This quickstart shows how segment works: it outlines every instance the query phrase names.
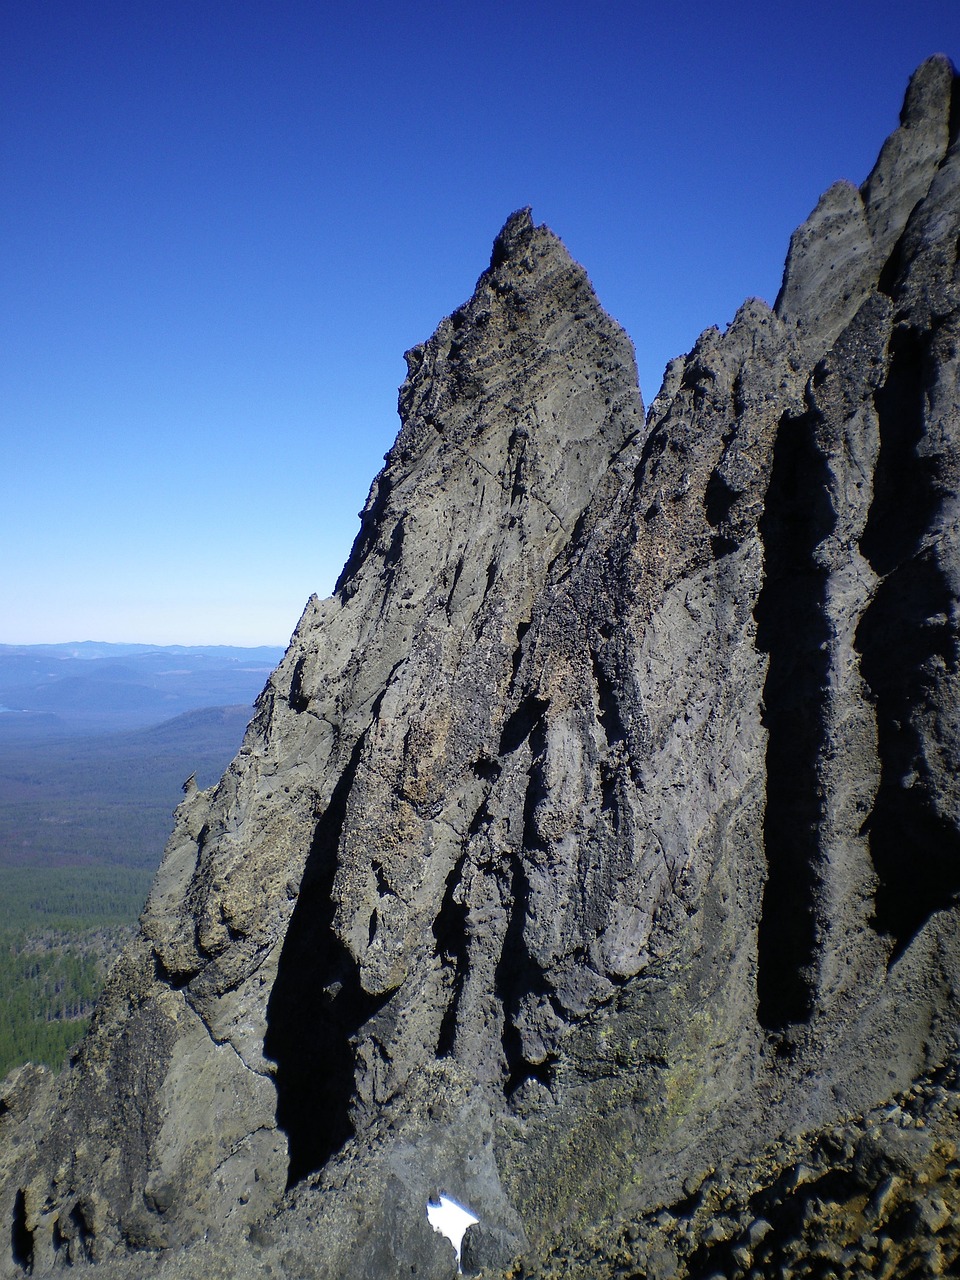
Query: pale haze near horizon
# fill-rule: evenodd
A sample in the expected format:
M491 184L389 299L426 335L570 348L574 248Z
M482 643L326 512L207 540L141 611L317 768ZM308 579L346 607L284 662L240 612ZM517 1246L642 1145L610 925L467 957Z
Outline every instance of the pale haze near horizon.
M524 204L561 236L636 345L644 401L653 399L667 360L689 349L705 326L725 326L747 295L774 302L790 233L834 179L864 180L898 112L910 71L935 51L960 58L960 7L951 2L812 4L789 9L754 3L673 7L628 3L318 6L306 0L220 5L152 0L139 4L10 1L0 22L2 325L0 419L5 492L0 514L0 643L53 643L84 640L194 644L286 644L310 593L329 594L358 528L356 515L398 427L395 406L404 349L428 337L442 317L468 298L505 217Z

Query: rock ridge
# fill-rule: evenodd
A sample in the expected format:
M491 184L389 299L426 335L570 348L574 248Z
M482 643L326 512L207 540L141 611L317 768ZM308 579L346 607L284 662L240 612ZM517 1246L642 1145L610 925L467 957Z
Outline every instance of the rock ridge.
M217 786L185 796L135 940L114 970L88 1036L60 1081L29 1067L4 1083L0 1114L0 1213L11 1226L0 1277L91 1265L98 1276L450 1276L450 1247L426 1224L425 1204L444 1190L481 1219L466 1233L464 1267L487 1274L701 1275L785 1275L814 1238L794 1229L799 1161L832 1180L839 1223L822 1267L924 1266L933 1255L908 1241L933 1231L941 1267L956 1258L956 1152L948 1152L960 1027L959 357L957 76L947 58L934 57L911 77L899 123L864 184L833 186L792 239L776 305L748 299L724 334L710 328L675 362L645 417L631 344L555 235L523 209L507 219L471 298L407 355L398 436L370 490L355 543L331 600L311 598L233 762ZM896 1096L940 1136L920 1152L856 1156ZM902 1233L881 1251L879 1228L897 1209ZM710 1236L719 1205L732 1225Z

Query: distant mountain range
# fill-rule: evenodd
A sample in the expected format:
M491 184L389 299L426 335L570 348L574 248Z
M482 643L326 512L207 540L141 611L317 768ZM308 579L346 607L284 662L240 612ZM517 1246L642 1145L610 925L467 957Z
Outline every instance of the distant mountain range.
M284 653L282 647L166 646L88 642L26 646L0 645L0 743L29 738L115 732L148 726L202 707L251 704Z
M172 826L172 811L182 798L181 785L194 772L201 787L215 783L237 750L253 711L252 704L191 710L161 724L135 730L105 735L0 739L0 866L72 866L114 864L154 870Z
M86 642L57 645L0 647L0 866L63 866L116 864L152 870L159 860L185 778L196 772L200 787L216 781L238 749L258 695L283 653L281 648L157 646Z

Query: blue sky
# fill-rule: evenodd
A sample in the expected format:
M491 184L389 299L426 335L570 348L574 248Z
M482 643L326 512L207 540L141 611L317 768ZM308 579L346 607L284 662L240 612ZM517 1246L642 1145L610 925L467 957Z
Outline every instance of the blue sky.
M789 235L835 178L863 179L896 120L909 72L934 51L960 59L958 0L662 3L624 2L325 3L283 0L7 0L0 17L0 601L0 643L36 643L89 639L162 643L285 643L310 592L329 593L358 527L356 514L397 428L396 391L404 372L402 353L468 297L506 215L528 203L588 269L603 303L635 340L645 401L654 397L666 360L690 348L704 326L727 324L746 295L775 298Z

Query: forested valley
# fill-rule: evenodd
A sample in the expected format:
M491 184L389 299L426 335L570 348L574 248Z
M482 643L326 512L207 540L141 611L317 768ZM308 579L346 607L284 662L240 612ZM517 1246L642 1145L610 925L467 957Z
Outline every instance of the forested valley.
M58 1067L84 1031L108 970L132 928L150 887L151 871L137 868L92 865L83 867L0 867L0 1057L0 1077L27 1060Z
M0 715L0 1078L27 1060L60 1068L85 1030L109 969L132 931L147 896L185 780L195 773L199 786L213 785L237 750L268 670L265 664L281 652L230 651L230 659L178 651L175 676L185 696L201 701L206 688L209 702L225 692L249 700L231 705L203 706L155 723L128 728L131 701L137 699L148 709L153 667L174 665L162 650L136 654L140 667L125 653L125 697L117 697L117 646L96 646L96 658L63 657L57 646L19 650L0 645L0 676L24 670L37 684L28 687L26 674L15 692L4 691L5 705L38 703L60 684L76 701L77 670L84 671L85 718L10 711ZM56 710L69 705L65 693Z

